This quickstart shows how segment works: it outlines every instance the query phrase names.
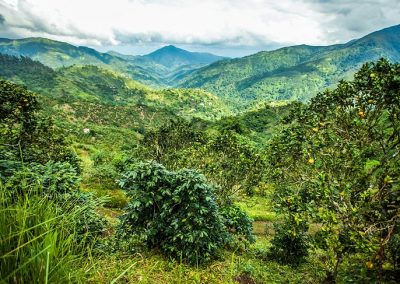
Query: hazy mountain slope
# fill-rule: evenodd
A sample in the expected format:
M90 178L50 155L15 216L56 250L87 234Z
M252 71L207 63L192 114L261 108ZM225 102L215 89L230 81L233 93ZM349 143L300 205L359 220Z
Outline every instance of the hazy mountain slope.
M345 44L322 47L318 47L302 45L284 48L273 51L262 52L242 58L217 62L193 72L181 79L180 86L202 88L228 100L235 100L241 102L258 99L283 100L291 99L306 100L325 88L335 84L344 77L348 77L363 63L385 57L392 61L400 61L400 24L368 35L360 39Z
M190 52L171 45L161 48L149 54L141 56L136 56L126 55L111 51L108 54L119 57L125 60L132 62L134 65L139 66L154 76L158 78L167 86L173 86L179 78L201 67L220 60L225 59L225 57L218 56L208 53Z
M63 42L55 41L43 38L27 38L23 39L12 40L8 39L0 39L0 52L12 55L23 55L39 61L48 66L55 68L76 64L83 65L87 64L98 65L108 65L112 63L119 64L123 64L123 61L117 57L112 56L108 54L100 53L93 49L86 47L77 47Z
M161 48L147 55L141 56L151 60L168 68L176 68L180 66L189 65L203 65L208 64L224 59L224 57L217 56L209 53L205 53L191 52L178 48L172 45L170 45Z

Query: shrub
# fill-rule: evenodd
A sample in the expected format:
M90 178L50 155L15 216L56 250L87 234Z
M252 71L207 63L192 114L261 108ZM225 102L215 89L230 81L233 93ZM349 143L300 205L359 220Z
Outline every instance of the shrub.
M140 163L132 170L125 172L119 181L119 185L127 191L127 195L132 199L121 218L121 225L119 229L119 234L122 239L129 239L135 233L151 248L158 248L165 254L192 264L207 262L216 258L219 254L221 247L229 241L230 236L224 223L224 219L221 215L213 193L214 189L206 180L204 176L195 171L186 169L175 172L168 171L160 164L154 162Z
M13 167L9 166L8 171L9 169L8 175L3 177L4 190L6 190L15 197L19 195L29 195L37 193L44 194L57 199L59 194L62 194L73 191L78 189L79 180L75 169L69 163L49 162L43 165L34 163L24 165L21 163L12 163Z
M393 235L388 244L389 257L390 257L391 262L393 265L393 269L398 269L400 265L400 233L398 233Z
M286 264L296 266L303 262L308 255L309 242L307 232L303 230L304 231L294 231L289 222L284 224L277 224L276 229L275 236L271 242L272 246L268 254L271 259L273 259L282 264Z
M16 202L21 198L30 198L40 196L57 204L62 211L66 213L71 212L80 212L74 219L75 223L75 231L81 240L85 242L94 238L102 233L106 225L105 219L96 213L96 208L100 203L95 200L91 194L83 192L79 190L79 180L74 167L72 167L69 163L49 162L44 165L34 163L23 165L20 162L15 169L6 178L0 179L0 184L5 195L3 196L8 196L7 203Z
M79 190L75 190L67 194L64 194L59 197L57 203L60 204L64 212L78 212L77 216L74 219L74 229L81 243L88 244L93 243L94 240L102 235L107 225L107 221L104 217L99 215L96 211L96 209L101 203L93 197L92 193L83 192Z
M252 219L242 210L238 206L232 205L228 205L220 208L220 213L223 218L224 223L228 230L233 234L237 235L240 239L244 239L252 243L255 239L253 233Z

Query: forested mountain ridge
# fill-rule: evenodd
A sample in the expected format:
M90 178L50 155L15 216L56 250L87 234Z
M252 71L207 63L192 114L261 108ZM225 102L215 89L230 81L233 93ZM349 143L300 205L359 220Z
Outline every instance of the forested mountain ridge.
M93 65L118 71L143 83L155 86L162 85L161 79L151 74L140 66L116 56L106 53L99 52L94 49L82 46L79 47L66 43L43 38L6 39L4 38L0 40L0 53L18 56L26 56L38 61L49 67L54 68L68 67L75 64L80 65Z
M272 51L265 51L245 57L217 62L193 72L182 79L179 85L183 87L193 87L205 89L230 101L243 102L263 99L272 100L307 100L316 94L321 89L334 86L340 79L349 78L363 63L384 57L393 62L400 62L400 24L370 34L362 38L343 44L328 46L311 46L303 45L287 47Z
M101 53L91 48L83 46L76 46L66 43L43 38L36 38L12 39L0 38L0 53L18 56L26 56L38 61L52 68L56 68L67 67L73 65L93 65L117 71L126 75L142 83L158 87L164 87L172 85L171 80L178 74L192 70L224 58L213 54L203 53L191 52L172 46L166 46L147 55L139 56L133 56L125 55L114 52Z

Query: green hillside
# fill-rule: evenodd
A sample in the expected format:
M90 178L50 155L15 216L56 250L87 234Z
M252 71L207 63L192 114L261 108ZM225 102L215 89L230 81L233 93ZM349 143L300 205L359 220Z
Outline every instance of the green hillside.
M312 46L302 45L282 48L274 51L261 52L243 58L221 61L195 71L181 79L180 86L202 88L228 100L240 103L247 101L264 99L271 100L297 100L306 101L322 89L336 85L342 78L349 78L363 63L384 57L394 62L400 61L400 24L368 35L360 39L344 44L329 46Z
M139 106L153 107L166 112L188 118L192 117L214 119L230 113L229 109L225 106L219 98L207 92L197 89L172 89L154 90L116 72L95 66L79 66L75 65L54 70L38 62L25 57L21 58L5 55L0 55L0 76L18 83L27 85L29 89L39 92L52 98L83 103L87 102L103 104L130 106L134 105Z

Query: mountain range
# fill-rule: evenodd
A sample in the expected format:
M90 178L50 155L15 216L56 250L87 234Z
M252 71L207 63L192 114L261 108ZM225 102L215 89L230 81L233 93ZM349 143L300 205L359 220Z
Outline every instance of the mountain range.
M347 43L328 46L313 46L303 45L287 47L272 51L266 51L245 57L217 62L189 74L177 84L182 87L202 88L228 100L245 101L272 100L297 100L306 101L320 91L334 86L340 79L349 79L360 66L368 61L374 61L382 57L394 62L400 62L400 24L370 34L359 39L353 40Z
M155 87L166 86L172 85L170 80L183 72L187 72L204 66L224 58L213 54L205 53L190 52L171 45L164 47L144 56L135 56L125 55L115 52L102 53L90 48L83 46L76 46L63 42L56 41L43 38L35 38L13 39L0 38L0 53L17 56L26 56L38 61L52 68L67 67L73 65L93 65L117 71L145 84Z
M276 101L295 100L306 101L324 89L334 87L339 80L349 78L363 63L384 57L393 62L400 62L400 24L370 34L358 39L351 40L347 43L327 46L316 46L302 45L286 47L271 51L264 51L241 58L226 58L206 53L190 52L170 45L143 56L122 55L116 52L101 53L91 48L40 38L13 39L0 39L0 53L18 56L26 56L38 61L54 69L64 68L74 65L93 65L117 73L122 77L127 77L141 83L157 88L168 88L172 87L187 88L198 88L203 89L219 97L232 109L239 109L259 101Z

